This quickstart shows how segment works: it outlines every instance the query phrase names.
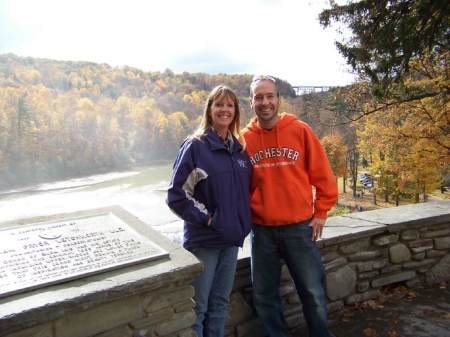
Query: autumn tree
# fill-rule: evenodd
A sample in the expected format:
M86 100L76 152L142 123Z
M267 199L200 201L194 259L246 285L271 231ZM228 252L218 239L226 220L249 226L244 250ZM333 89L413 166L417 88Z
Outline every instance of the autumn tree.
M0 58L0 176L0 188L33 182L45 181L126 168L135 165L147 165L160 158L173 160L182 141L199 125L207 95L215 85L224 84L234 89L241 102L243 127L254 114L248 107L249 91L252 75L189 73L177 74L170 70L149 72L126 66L118 67L81 61L57 61L29 57L24 58L11 54L2 54ZM291 112L297 98L290 84L278 78L281 96L289 98L283 102L283 108Z
M363 129L358 133L361 139L360 147L365 151L371 150L373 154L373 161L370 170L377 185L374 190L379 196L383 196L386 202L390 196L395 200L397 206L401 199L414 197L417 203L419 194L427 195L437 188L441 180L441 173L436 168L436 163L442 162L439 151L436 151L431 142L421 135L415 137L411 135L421 131L416 118L422 111L417 107L418 112L408 106L393 106L382 114L374 114L366 117ZM402 110L409 108L409 114L401 114Z
M347 149L344 143L343 138L340 134L335 133L326 136L321 139L321 143L326 153L332 169L337 181L338 177L345 177L347 173L347 167L345 163L345 159L347 151ZM344 181L343 192L345 192L345 183Z

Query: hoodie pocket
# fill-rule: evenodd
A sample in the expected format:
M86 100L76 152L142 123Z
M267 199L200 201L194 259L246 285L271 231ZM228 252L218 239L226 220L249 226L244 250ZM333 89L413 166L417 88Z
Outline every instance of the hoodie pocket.
M301 194L294 184L289 182L279 182L281 183L274 184L262 185L256 189L252 196L252 210L255 216L260 219L271 222L274 221L281 223L288 223L295 217L294 214L298 214L300 212L310 212L312 208L312 192L305 191Z

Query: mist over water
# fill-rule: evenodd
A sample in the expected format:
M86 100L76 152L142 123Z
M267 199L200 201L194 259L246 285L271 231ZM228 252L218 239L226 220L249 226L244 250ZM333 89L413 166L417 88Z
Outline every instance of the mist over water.
M181 245L182 239L182 221L170 211L165 202L167 187L169 183L172 171L172 164L167 165L142 168L127 172L116 172L39 185L18 190L0 191L0 222L53 214L68 213L82 210L115 205L119 205L159 232Z

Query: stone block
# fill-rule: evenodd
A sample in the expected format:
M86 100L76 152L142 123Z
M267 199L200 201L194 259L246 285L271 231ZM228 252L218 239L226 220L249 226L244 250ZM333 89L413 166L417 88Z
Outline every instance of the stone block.
M417 240L409 242L408 245L410 248L414 248L426 246L429 246L433 244L433 240L431 239L420 239L422 240Z
M197 335L191 328L187 328L187 329L182 330L177 333L177 337L197 337Z
M154 312L161 310L168 307L171 307L173 304L185 301L191 298L195 295L195 289L190 285L189 285L175 289L171 289L170 291L156 295L154 296L152 300L149 304L145 309L147 313Z
M425 238L423 239L429 238L433 238L437 237L446 236L450 231L447 227L446 229L436 230L430 231L432 230L426 231L428 232L421 233L421 238Z
M355 287L356 281L356 275L354 271L348 266L344 266L344 267L334 272L328 273L326 276L326 290L327 296L329 300L334 301L341 299L345 297L351 293Z
M290 304L300 304L300 300L296 291L294 293L290 294L287 298L287 303Z
M374 269L373 266L373 261L370 261L366 262L360 262L356 264L357 271L359 272L363 272L372 271Z
M121 327L104 332L97 335L95 336L98 337L127 337L131 336L132 332L130 328L127 326L123 326Z
M383 274L393 273L398 271L402 269L401 265L391 265L382 269L381 272Z
M230 299L230 303L229 303L227 316L226 325L236 325L241 323L242 321L250 318L252 314L252 310L246 302L244 297L240 293L236 292L230 295Z
M369 251L359 252L349 256L349 261L355 262L358 261L374 259L378 257L382 256L382 252L380 250L377 250L373 251Z
M403 231L402 231L400 235L401 240L408 241L416 240L419 239L419 231L416 229L408 229Z
M303 315L302 308L299 306L288 306L283 309L283 313L286 318L290 316L294 316Z
M405 283L407 287L412 288L416 287L421 285L422 282L421 282L420 278L416 277L418 278L415 278L411 280L406 281Z
M340 257L328 263L325 263L324 266L324 270L327 271L335 269L347 264L347 260L344 257Z
M449 222L443 222L445 223L436 224L429 226L429 230L432 231L443 230L445 229L450 230L450 226ZM449 233L448 231L447 233Z
M354 305L354 304L373 299L378 299L381 295L381 294L379 290L369 290L369 291L362 293L356 294L349 296L345 299L345 304L348 305Z
M425 252L434 248L435 247L431 244L432 245L418 247L414 248L411 248L411 251L415 254L416 254L420 253Z
M51 323L50 322L48 323L42 324L34 326L30 328L26 328L22 330L16 332L5 334L2 333L1 336L14 337L31 337L29 336L38 337L53 337L53 328Z
M157 325L155 329L159 336L163 336L191 327L195 323L196 319L196 315L193 309L189 311L175 314L173 317L166 321Z
M339 301L329 302L327 304L327 310L328 314L336 312L343 308L345 305L343 300L337 300Z
M137 296L134 296L115 301L62 317L56 320L54 324L55 335L59 337L74 337L94 335L128 323L135 320L143 315L140 309L140 304Z
M430 258L434 258L439 257L446 255L446 252L444 251L434 250L430 250L426 252L426 257Z
M375 246L384 246L389 245L395 243L397 243L399 238L399 235L395 234L391 234L387 235L380 235L372 239L372 244Z
M338 252L345 255L352 254L359 252L363 250L367 250L370 246L370 239L368 238L362 238L362 239L346 245L342 244L339 248Z
M361 293L367 291L369 289L370 285L368 281L361 281L363 282L358 282L357 285L356 289L358 293Z
M342 257L341 255L334 251L332 252L330 252L322 256L322 262L325 264L330 262L334 260L336 260Z
M371 285L373 288L377 288L390 284L408 280L413 279L416 275L417 274L413 271L405 271L407 272L403 272L396 274L385 276L380 277L376 279L372 280Z
M289 283L280 287L280 295L283 297L288 294L294 293L295 291L295 287L291 280Z
M286 317L285 316L286 325L288 329L292 329L300 326L304 324L305 324L305 319L302 313L297 315L294 315Z
M130 325L132 329L136 330L140 330L149 328L154 325L158 323L160 323L170 318L175 315L174 314L173 310L171 308L167 308L164 310L159 311L161 312L154 313L151 315L131 322Z
M392 263L399 263L410 260L411 256L410 251L404 244L397 244L389 248L389 258Z
M132 337L155 337L155 333L153 331L147 330L141 330L133 332Z
M436 249L441 250L450 249L450 237L447 237L443 238L438 238L434 239L435 250Z
M283 263L281 270L281 281L289 281L291 280L291 276L288 267L284 264Z
M426 256L426 253L424 252L420 252L422 253L415 254L411 256L411 259L415 261L423 260Z
M438 263L437 263L427 272L426 277L426 283L429 285L437 284L445 281L449 281L450 279L450 255L446 255L440 259Z
M194 308L196 304L194 300L193 299L189 299L188 301L178 304L180 305L175 306L175 310L173 310L177 313L185 311L188 311Z
M376 277L378 274L379 276L379 271L375 271L377 270L371 272L359 273L358 276L358 280L370 279Z
M376 269L380 269L384 267L387 263L387 259L379 259L381 260L377 260L373 262L373 268Z

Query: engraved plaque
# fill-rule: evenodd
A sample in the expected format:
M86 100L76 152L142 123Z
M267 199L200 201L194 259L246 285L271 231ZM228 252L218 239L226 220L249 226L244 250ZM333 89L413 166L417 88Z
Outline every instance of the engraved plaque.
M168 256L167 252L132 228L112 213L102 213L97 215L59 220L0 229L0 297L78 278L93 274L163 257Z

